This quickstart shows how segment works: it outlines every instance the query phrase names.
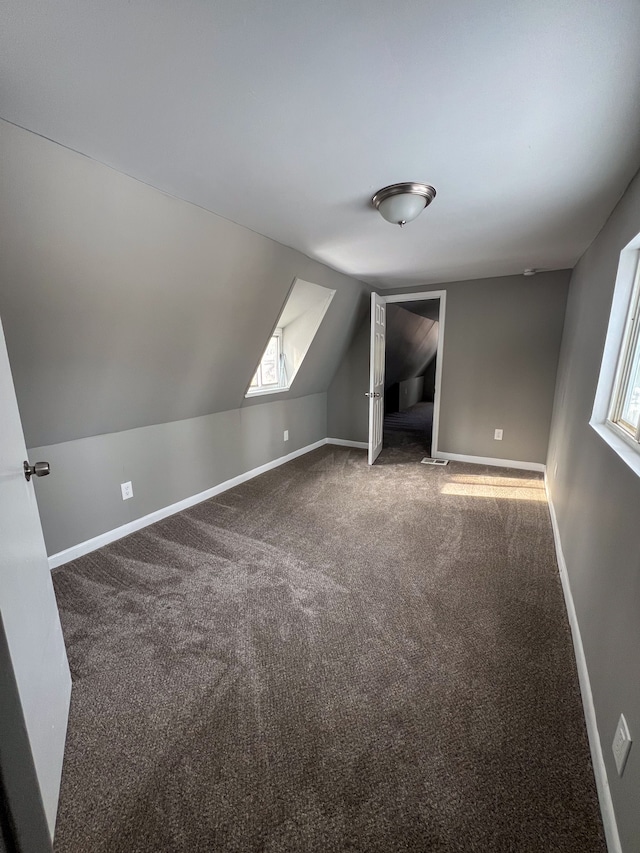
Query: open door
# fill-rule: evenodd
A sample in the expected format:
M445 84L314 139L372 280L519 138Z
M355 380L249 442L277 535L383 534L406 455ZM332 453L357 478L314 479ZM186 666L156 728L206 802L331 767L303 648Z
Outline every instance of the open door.
M384 405L385 342L386 338L386 306L385 299L375 293L371 293L371 333L370 356L370 375L369 390L366 394L369 398L369 424L368 463L372 465L382 449L383 439Z
M57 807L71 690L71 679L34 491L34 480L27 481L24 466L27 455L2 328L0 323L0 709L0 849L46 853L51 847ZM47 470L41 465L34 473L40 475Z

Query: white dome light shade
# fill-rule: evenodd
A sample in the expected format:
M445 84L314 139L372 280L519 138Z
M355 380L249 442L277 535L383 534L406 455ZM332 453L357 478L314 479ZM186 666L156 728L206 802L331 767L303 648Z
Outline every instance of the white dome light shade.
M426 201L424 197L410 194L406 194L394 195L380 202L378 209L383 218L390 223L401 224L409 222L415 219L424 209L426 205Z
M377 208L384 219L390 223L402 225L417 218L427 205L432 201L436 194L435 189L429 185L414 183L401 183L386 187L378 191L372 199L372 204Z

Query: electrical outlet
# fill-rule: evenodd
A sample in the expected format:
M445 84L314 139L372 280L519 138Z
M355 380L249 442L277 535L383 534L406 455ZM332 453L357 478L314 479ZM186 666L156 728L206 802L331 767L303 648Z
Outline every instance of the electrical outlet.
M622 777L632 741L625 717L621 714L615 734L612 747L618 775Z
M289 440L289 432L288 430L284 430L284 440L285 442Z
M121 485L122 499L125 500L129 499L133 497L133 493L132 482L130 481L122 484Z
M495 429L494 434L494 440L502 440L503 438L503 429Z

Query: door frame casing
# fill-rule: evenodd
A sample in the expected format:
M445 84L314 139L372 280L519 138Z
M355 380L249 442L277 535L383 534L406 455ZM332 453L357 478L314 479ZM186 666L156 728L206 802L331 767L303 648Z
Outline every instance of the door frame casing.
M379 294L386 303L399 303L416 301L425 301L435 299L440 300L438 325L438 337L436 355L436 368L431 453L431 457L436 457L438 450L441 390L443 363L443 352L446 306L446 290L430 290L425 291L385 295L384 293Z

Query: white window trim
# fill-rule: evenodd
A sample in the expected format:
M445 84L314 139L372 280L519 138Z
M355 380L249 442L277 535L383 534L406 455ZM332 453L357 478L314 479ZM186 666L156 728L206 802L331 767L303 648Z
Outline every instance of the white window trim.
M635 473L640 477L640 446L629 434L610 419L614 405L621 371L620 362L620 353L625 342L629 315L640 255L640 233L621 252L605 344L590 425L596 432Z
M634 364L636 360L640 327L638 313L640 309L640 254L636 252L636 268L632 291L630 296L623 338L621 345L616 374L607 420L610 425L632 441L634 446L639 443L640 424L634 428L631 422L623 420L622 415L624 409L628 386L632 378Z
M290 385L285 386L274 386L256 389L250 389L246 392L245 397L253 397L277 394L278 393L284 393L290 389Z
M298 373L312 345L337 291L324 285L318 285L296 277L293 281L281 310L276 327L271 334L268 340L255 372L259 369L270 339L275 335L280 337L280 347L279 369L281 378L284 371L285 384L281 384L269 386L248 387L245 393L245 399L261 396L283 393L290 391ZM308 332L308 339L305 346L295 353L295 359L285 351L285 333L289 323L282 325L286 309L298 283L305 285L310 285L318 291L326 291L326 296L318 297L315 307L321 309L314 325Z

